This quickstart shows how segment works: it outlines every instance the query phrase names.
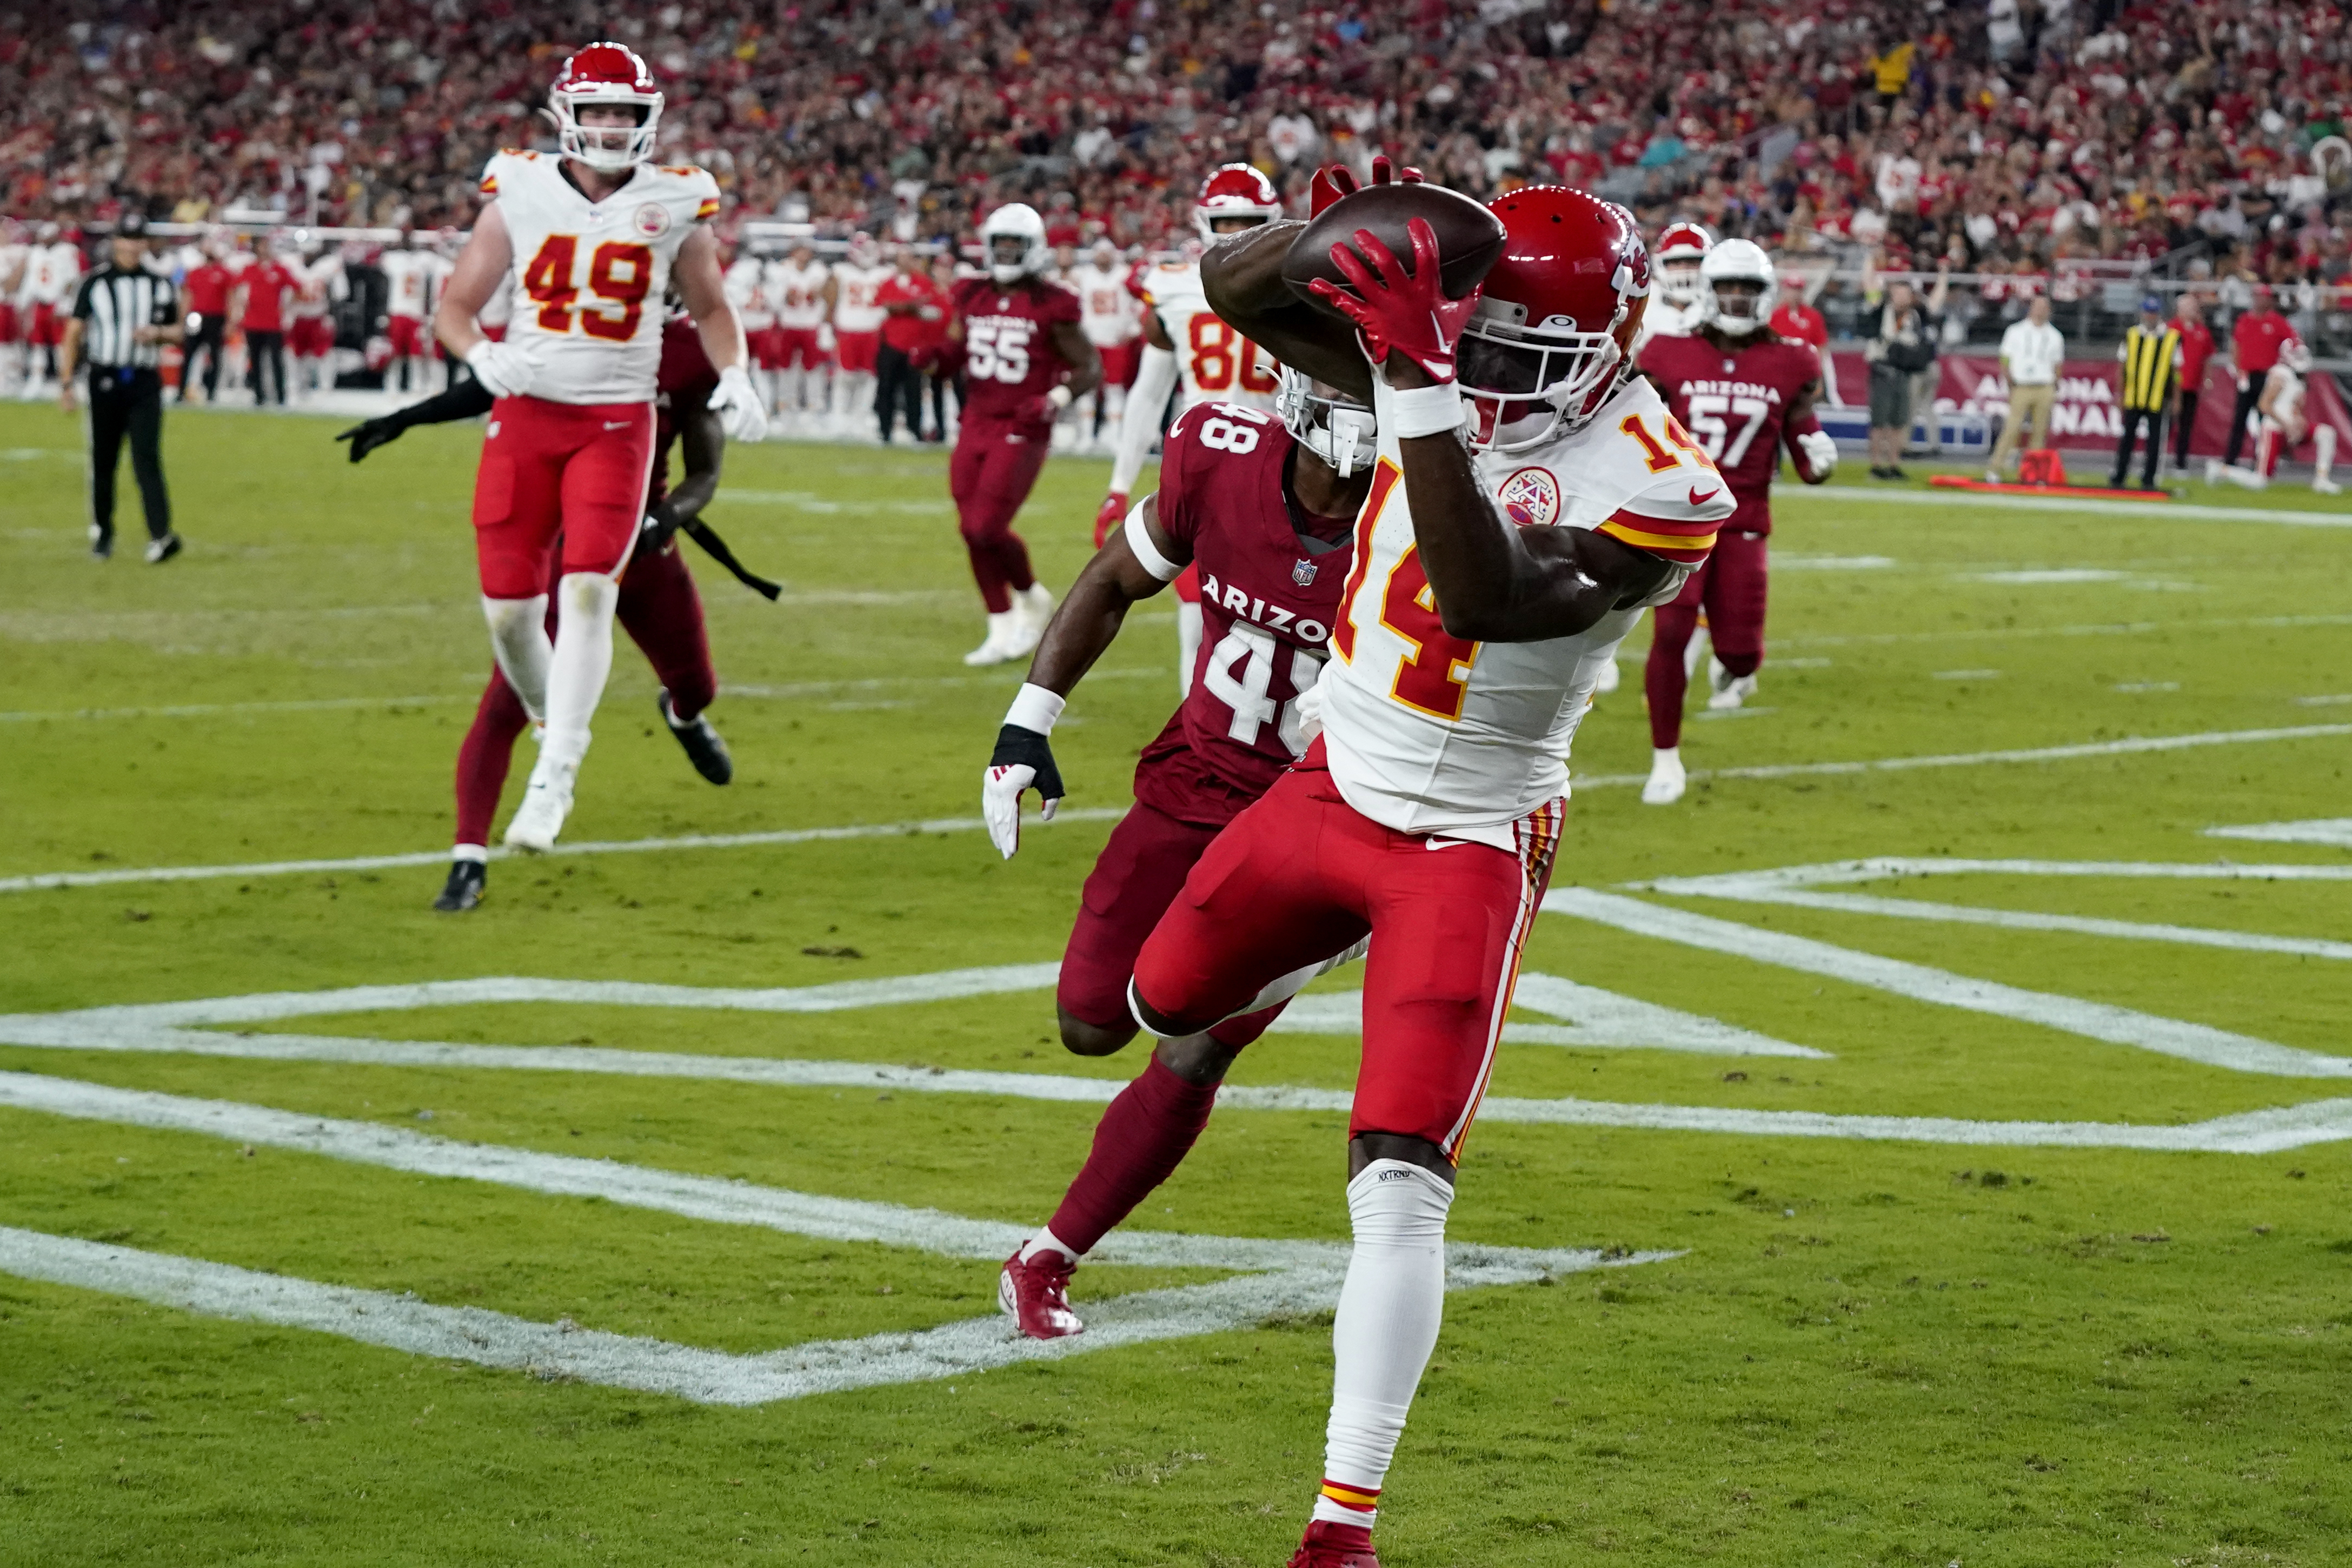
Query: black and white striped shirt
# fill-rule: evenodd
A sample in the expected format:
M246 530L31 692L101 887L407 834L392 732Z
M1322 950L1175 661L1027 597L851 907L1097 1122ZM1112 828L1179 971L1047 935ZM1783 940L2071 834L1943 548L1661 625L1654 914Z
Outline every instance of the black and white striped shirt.
M169 278L143 269L123 269L110 263L85 276L75 297L71 315L84 322L81 353L88 363L100 368L156 368L161 364L161 343L134 342L133 333L141 326L166 327L179 323L177 291Z

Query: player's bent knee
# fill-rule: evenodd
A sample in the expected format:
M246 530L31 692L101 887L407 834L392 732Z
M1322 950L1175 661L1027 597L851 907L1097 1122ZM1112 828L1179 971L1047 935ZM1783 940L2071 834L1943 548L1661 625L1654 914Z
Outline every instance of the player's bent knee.
M1220 1020L1213 1017L1202 1020L1187 1020L1164 1013L1154 1007L1144 998L1137 982L1130 980L1128 994L1130 1010L1137 1023L1146 1031L1161 1039L1176 1038L1201 1033Z
M1351 1180L1376 1160L1392 1160L1421 1166L1441 1176L1450 1186L1455 1181L1455 1167L1437 1143L1419 1135L1369 1131L1356 1132L1349 1143L1349 1175Z
M1066 1009L1056 1006L1061 1037L1066 1050L1084 1057L1102 1057L1115 1054L1133 1039L1139 1029L1131 1023L1124 1021L1108 1026L1092 1023L1075 1016Z
M1161 1064L1181 1079L1196 1087L1206 1087L1221 1083L1240 1050L1218 1040L1212 1035L1206 1033L1160 1040L1153 1054Z

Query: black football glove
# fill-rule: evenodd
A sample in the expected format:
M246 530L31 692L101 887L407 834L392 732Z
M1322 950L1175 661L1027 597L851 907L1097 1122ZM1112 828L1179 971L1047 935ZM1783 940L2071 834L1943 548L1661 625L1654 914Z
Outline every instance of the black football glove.
M1003 858L1010 859L1019 847L1020 799L1024 791L1034 787L1041 796L1040 819L1052 819L1066 791L1046 735L1009 722L1001 728L991 763L983 774L983 818L992 840Z
M349 460L354 464L361 462L369 453L396 439L404 433L406 426L393 417L383 416L368 420L338 434L333 439L349 443Z

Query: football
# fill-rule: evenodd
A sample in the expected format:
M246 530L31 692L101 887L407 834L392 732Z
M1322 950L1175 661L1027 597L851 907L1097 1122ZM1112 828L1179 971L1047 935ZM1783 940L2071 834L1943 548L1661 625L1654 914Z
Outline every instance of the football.
M1424 182L1367 185L1332 204L1298 233L1284 259L1283 277L1293 291L1319 309L1328 310L1308 287L1315 279L1327 279L1344 287L1348 284L1330 258L1333 245L1350 241L1358 230L1370 230L1411 268L1412 248L1406 227L1413 217L1425 218L1435 234L1441 259L1441 278L1446 297L1459 299L1478 284L1501 254L1506 234L1500 220L1484 205L1457 192Z

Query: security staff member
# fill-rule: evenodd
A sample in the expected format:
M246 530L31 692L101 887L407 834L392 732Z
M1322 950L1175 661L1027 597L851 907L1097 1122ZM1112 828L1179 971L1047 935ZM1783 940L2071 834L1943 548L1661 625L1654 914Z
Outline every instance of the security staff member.
M2155 489L2166 413L2184 356L2181 332L2163 321L2161 298L2151 294L2143 300L2138 323L2127 331L2116 355L2122 365L2121 434L2109 488L2120 488L2125 484L2137 435L2145 425L2146 447L2141 487Z
M169 499L161 461L162 384L159 370L163 344L181 342L184 333L175 289L168 279L148 268L146 225L138 213L125 214L111 237L110 264L84 276L75 297L60 354L60 401L68 414L75 410L74 368L86 361L89 371L91 554L101 560L111 556L116 473L122 442L127 434L150 536L145 560L157 564L181 552L182 540L172 529Z

